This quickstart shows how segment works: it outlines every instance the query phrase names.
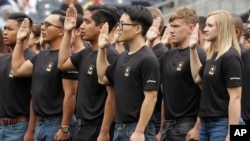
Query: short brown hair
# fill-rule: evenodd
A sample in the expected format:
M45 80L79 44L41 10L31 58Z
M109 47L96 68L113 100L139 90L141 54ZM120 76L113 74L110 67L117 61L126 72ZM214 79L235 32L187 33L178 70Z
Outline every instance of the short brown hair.
M174 21L176 19L184 19L185 22L189 24L196 24L198 21L198 17L196 11L192 8L187 7L183 6L184 7L180 7L175 10L171 15L169 19L169 23Z

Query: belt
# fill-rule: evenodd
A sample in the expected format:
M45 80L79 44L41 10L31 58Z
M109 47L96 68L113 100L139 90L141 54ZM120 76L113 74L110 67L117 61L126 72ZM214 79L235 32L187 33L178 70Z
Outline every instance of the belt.
M29 117L25 116L19 116L15 118L0 118L0 124L3 125L13 125L19 122L25 121L29 121Z
M51 116L47 117L41 116L36 116L36 121L38 122L42 122L47 120L51 120L57 118L62 116Z
M88 120L88 121L80 119L77 119L77 125L80 126L87 125L85 126L90 125L94 125L98 124L98 125L102 123L102 119Z

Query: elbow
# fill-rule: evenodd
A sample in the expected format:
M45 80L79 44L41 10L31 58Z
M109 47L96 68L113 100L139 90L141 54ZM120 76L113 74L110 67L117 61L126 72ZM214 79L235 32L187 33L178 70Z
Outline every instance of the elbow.
M60 63L59 62L57 66L59 70L63 70L63 65Z
M102 80L104 79L98 78L98 83L102 85L106 85L105 81Z
M63 71L67 71L62 63L58 63L57 67L58 67L59 70Z

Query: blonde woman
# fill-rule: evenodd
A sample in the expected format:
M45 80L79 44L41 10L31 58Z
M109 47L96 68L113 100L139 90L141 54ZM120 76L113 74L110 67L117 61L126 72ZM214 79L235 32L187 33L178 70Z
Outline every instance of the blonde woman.
M240 120L240 113L241 109L240 104L241 95L242 77L242 64L240 54L240 48L236 37L234 23L231 15L226 11L222 10L218 10L213 12L209 14L206 21L206 25L204 29L205 34L204 39L209 43L209 47L207 53L206 64L202 66L197 55L196 46L198 39L198 24L196 27L191 37L190 42L190 58L192 75L195 82L199 85L202 81L202 90L199 115L201 122L199 141L207 141L211 140L222 141L229 140L229 125L238 124Z

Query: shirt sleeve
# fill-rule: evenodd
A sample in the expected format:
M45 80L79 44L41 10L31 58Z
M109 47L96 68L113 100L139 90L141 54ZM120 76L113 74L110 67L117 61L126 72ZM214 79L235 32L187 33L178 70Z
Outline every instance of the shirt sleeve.
M83 53L85 49L84 49L79 52L75 54L73 54L70 58L71 61L74 66L77 70L79 70L79 66L81 59Z
M159 63L157 58L153 56L148 56L147 59L146 57L142 63L141 74L142 81L143 83L143 87L144 91L147 91L154 90L158 91L160 84L160 68Z
M242 62L240 56L236 55L227 55L223 60L222 65L223 67L222 71L225 72L223 75L225 83L228 88L233 87L241 86L242 84Z

